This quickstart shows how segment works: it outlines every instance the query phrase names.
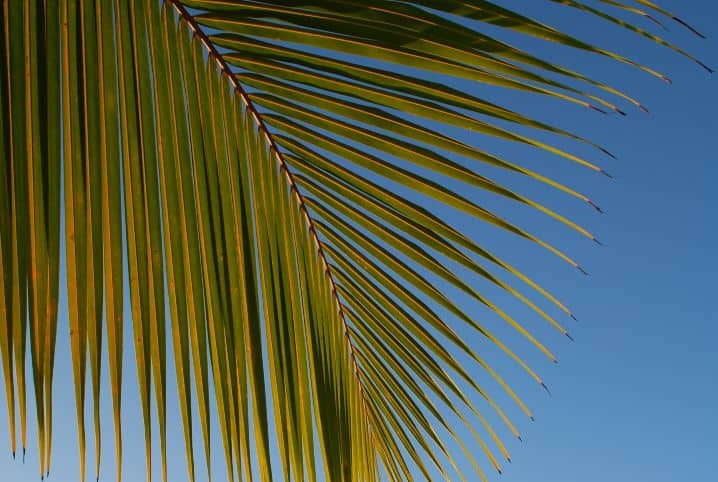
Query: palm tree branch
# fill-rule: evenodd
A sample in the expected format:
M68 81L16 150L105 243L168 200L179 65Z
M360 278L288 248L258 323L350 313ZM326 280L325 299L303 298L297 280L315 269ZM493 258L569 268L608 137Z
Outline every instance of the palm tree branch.
M217 50L202 28L188 11L186 7L177 0L167 0L173 5L181 20L187 22L193 32L202 42L211 58L215 59L221 70L233 85L236 94L240 97L265 138L272 153L279 164L280 170L284 172L291 191L295 194L298 207L302 213L315 244L317 254L323 265L331 291L349 348L349 354L362 400L363 409L367 416L366 421L371 424L367 405L366 396L360 374L362 370L357 360L354 343L351 337L351 332L337 290L336 283L332 269L324 251L322 242L315 227L313 218L308 209L301 191L288 164L285 160L282 151L278 148L273 136L267 127L261 115L222 55Z
M17 10L4 1L0 16L0 346L14 454L16 390L23 455L26 441L26 376L34 386L41 475L49 474L52 442L52 390L60 259L60 214L63 208L70 342L82 471L84 476L86 407L93 411L96 477L100 467L100 403L103 333L106 328L119 480L122 439L120 423L123 353L123 264L127 270L148 479L151 475L152 415L157 413L163 478L167 478L167 361L173 357L190 481L195 478L191 385L195 385L206 460L210 462L210 389L212 385L228 477L272 479L280 465L280 478L319 480L321 463L330 480L374 480L383 469L389 480L465 476L448 440L456 441L482 480L487 480L475 456L484 456L500 472L494 448L511 461L494 421L521 439L502 402L512 401L532 420L532 412L492 364L494 354L509 358L545 389L543 380L503 338L517 333L555 363L556 359L537 333L492 299L507 293L570 339L571 335L550 310L575 318L571 311L541 286L485 247L484 228L545 249L583 271L563 247L546 241L498 211L505 204L539 213L597 243L592 233L551 206L514 188L522 182L541 185L602 212L591 198L539 169L505 157L505 144L528 150L524 161L545 162L541 154L610 177L594 155L614 155L589 139L486 99L498 90L623 115L621 103L644 104L611 83L509 43L501 34L526 36L626 64L663 80L669 77L646 65L489 0L123 0L27 1ZM635 14L658 25L665 15L699 35L692 26L648 0L633 6L619 0L544 0L548 8L567 9L663 47L710 69L678 46L620 18ZM522 281L549 309L514 287L504 276ZM471 450L455 422L464 424L482 450ZM490 448L473 427L478 420L492 439ZM490 406L496 420L488 420L478 402ZM538 135L569 141L562 148ZM31 370L24 369L28 341Z
M366 216L353 217L357 203L346 203L327 190L321 202L305 196L304 187L316 196L311 176L294 175L293 167L321 155L299 143L300 154L291 145L297 134L277 126L277 119L305 124L299 129L304 136L311 132L305 125L312 124L343 139L356 135L364 145L377 144L385 153L406 159L488 191L534 207L596 241L595 237L581 226L471 170L458 168L446 157L398 137L424 143L539 180L580 199L601 211L591 199L538 173L479 150L460 144L431 128L424 128L380 107L466 128L524 143L562 156L608 176L605 170L590 161L488 123L481 125L445 107L444 97L431 104L424 92L417 94L418 81L409 80L408 90L395 75L388 89L380 82L392 76L369 63L367 67L314 53L304 54L285 45L294 43L412 67L414 63L426 70L521 91L542 94L599 110L598 104L623 114L617 105L602 97L535 72L549 72L590 85L645 109L639 101L608 85L536 57L415 6L397 2L340 0L315 6L303 3L196 0L188 1L170 0L229 78L267 142L302 212L320 258L344 332L367 423L374 420L369 410L390 411L387 400L375 400L365 393L365 378L376 394L376 367L366 374L360 365L368 359L357 351L339 292L346 287L337 281L332 262L348 254L347 263L368 266L357 245L390 270L386 272L374 265L370 276L380 280L379 290L387 290L424 314L424 320L454 337L450 327L438 324L438 316L391 277L397 275L477 330L522 366L533 378L546 388L541 378L496 337L474 321L441 294L433 292L427 280L375 243L365 243L362 237L367 231L410 250L417 262L435 274L442 272L440 265L423 250L385 227L392 222L376 222ZM453 5L472 11L484 22L486 12L525 21L528 35L548 35L552 42L568 45L622 62L667 81L663 74L618 54L588 44L488 2L425 2L416 3L452 13ZM446 196L480 219L544 246L583 272L578 264L559 250L469 201L462 200L427 181L428 197ZM445 279L467 292L512 325L555 362L553 355L529 332L490 301L447 273ZM701 64L698 60L664 40L577 1L567 4L626 28ZM529 410L489 365L465 347L465 351L484 367L513 397L527 414ZM352 219L364 228L360 234L336 214ZM570 334L549 316L537 311L570 339ZM423 180L415 173L409 175L412 190ZM400 429L393 431L406 449L408 442ZM412 427L401 411L387 421L393 426L398 416ZM201 9L197 15L190 14L185 4ZM203 32L203 27L221 30L211 36ZM393 138L384 137L378 130L398 134ZM384 162L384 173L397 167ZM281 142L282 134L290 134L290 142ZM489 115L496 117L505 115L494 109ZM325 250L322 237L332 238ZM245 70L235 74L230 64ZM270 111L265 118L257 106ZM517 294L501 281L502 288ZM516 123L530 125L523 117ZM256 38L272 39L271 45ZM453 36L469 36L460 42ZM250 95L245 84L256 90ZM353 279L364 275L355 270ZM218 49L229 49L226 57ZM277 137L269 126L281 132ZM333 139L334 149L341 142ZM366 150L358 155L367 158Z

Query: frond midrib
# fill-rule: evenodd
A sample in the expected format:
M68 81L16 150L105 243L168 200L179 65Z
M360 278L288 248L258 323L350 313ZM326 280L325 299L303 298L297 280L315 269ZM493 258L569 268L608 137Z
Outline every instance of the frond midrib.
M276 159L279 165L280 172L284 172L291 192L295 194L299 209L303 214L309 231L315 242L317 254L321 261L329 283L333 299L343 328L343 332L349 348L349 355L362 403L362 408L365 414L370 434L373 438L373 429L369 413L367 397L362 381L363 371L357 360L354 343L351 336L348 322L338 295L337 286L331 266L324 251L322 242L317 232L313 218L306 205L304 197L295 181L293 173L280 150L272 134L251 99L222 55L183 4L178 0L167 0L177 11L180 21L185 21L193 32L200 40L206 49L210 58L216 61L223 75L227 76L234 89L235 94L239 96L252 116L259 130L266 139L270 152Z

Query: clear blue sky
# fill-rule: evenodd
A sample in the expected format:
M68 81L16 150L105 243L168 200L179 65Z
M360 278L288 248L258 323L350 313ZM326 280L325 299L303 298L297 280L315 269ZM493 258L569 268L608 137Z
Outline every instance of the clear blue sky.
M715 309L718 235L718 155L716 151L718 79L678 56L612 28L565 12L569 10L540 1L506 0L506 5L519 7L576 35L585 33L601 45L627 54L669 75L675 81L672 87L629 68L564 50L546 49L546 53L561 54L569 65L637 95L651 110L650 116L628 107L629 117L605 116L543 99L503 93L492 98L593 139L611 149L620 160L605 159L590 149L568 143L564 146L600 162L617 178L614 182L537 151L496 143L493 147L508 158L526 160L526 165L553 175L593 197L607 213L601 217L585 206L529 183L512 184L586 225L607 245L601 248L537 214L477 194L477 198L565 249L592 274L586 278L539 249L475 224L469 228L470 233L552 290L575 311L580 320L569 327L576 340L574 344L552 332L502 294L493 293L495 301L506 303L529 326L534 326L562 363L557 369L509 331L501 332L545 378L553 393L551 398L528 382L507 360L497 360L536 414L536 423L521 419L517 410L508 410L524 435L525 443L508 441L513 461L501 479L512 482L633 482L716 481L718 378L718 317ZM78 481L75 417L65 311L61 308L55 387L56 407L52 481ZM665 1L661 4L678 11L710 38L700 42L673 23L667 36L714 67L718 67L718 4L713 0ZM143 444L133 358L125 358L125 481L144 480ZM39 480L34 425L30 423L27 463L11 459L4 405L0 417L0 480L11 482ZM186 480L183 443L176 401L170 396L170 482ZM114 454L109 398L105 392L102 480L114 480ZM225 479L221 451L216 449L213 463L216 482ZM88 430L88 475L93 473L92 436ZM159 457L155 457L155 473L159 481ZM497 179L510 179L501 173L489 172Z

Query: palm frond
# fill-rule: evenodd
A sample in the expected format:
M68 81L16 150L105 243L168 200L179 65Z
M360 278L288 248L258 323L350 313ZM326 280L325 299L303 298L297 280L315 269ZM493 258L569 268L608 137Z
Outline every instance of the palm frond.
M536 244L583 272L568 254L462 192L446 186L447 180L533 209L596 242L595 236L574 220L489 176L499 170L544 185L601 211L589 196L517 161L492 152L490 138L528 146L608 176L600 163L552 143L564 138L612 158L611 152L583 137L450 85L457 80L623 114L626 103L645 109L631 94L482 32L483 25L533 37L626 64L666 81L668 77L650 67L486 0L359 1L185 0L27 0L3 2L0 14L0 261L0 348L13 455L19 438L24 455L27 445L27 378L34 391L41 476L50 474L54 364L58 316L69 321L81 474L85 478L86 425L94 427L95 475L99 478L103 342L107 345L118 475L121 480L125 270L128 276L133 338L149 481L151 464L153 413L157 413L163 480L167 479L167 398L178 395L190 481L218 449L210 446L213 405L216 409L228 480L339 480L487 479L484 462L501 472L502 459L511 460L502 432L522 437L498 399L511 398L530 419L533 413L487 357L463 338L470 329L506 355L545 389L541 376L450 293L462 292L528 340L551 361L557 360L538 335L477 289L473 277L510 294L563 335L571 336L554 311L573 317L571 311L551 293L444 219L437 205ZM622 28L709 68L679 47L621 17L646 19L661 27L665 16L700 34L681 19L651 2L548 0ZM64 249L68 313L58 313L62 245ZM494 393L476 380L479 368L506 393ZM476 142L466 143L445 132L459 128L475 134ZM202 438L204 463L196 463L196 437ZM174 360L174 375L167 373L168 355ZM483 453L472 453L469 443L478 443ZM28 343L31 372L25 373Z

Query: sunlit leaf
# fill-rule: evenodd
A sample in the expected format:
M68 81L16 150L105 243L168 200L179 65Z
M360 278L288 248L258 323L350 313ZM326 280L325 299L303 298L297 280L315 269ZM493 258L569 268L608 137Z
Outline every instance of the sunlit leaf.
M546 388L538 371L523 361L531 356L495 334L493 322L504 322L550 360L556 361L538 322L542 319L570 339L565 320L572 311L531 277L490 251L445 213L456 213L483 228L540 246L582 271L562 241L547 242L494 206L492 199L521 206L596 242L594 235L564 213L567 206L522 193L530 183L559 192L564 203L579 201L601 212L593 200L532 159L509 159L499 145L508 143L609 178L601 157L614 157L604 147L583 136L484 98L480 87L465 93L458 81L509 94L543 96L547 100L625 114L625 104L646 108L630 93L564 65L560 56L546 58L509 44L499 32L524 35L623 63L662 80L669 77L647 65L486 0L359 1L189 0L21 0L3 3L0 17L0 350L12 451L27 449L27 393L32 388L41 478L48 476L51 468L55 355L58 322L68 323L81 478L86 477L88 423L94 435L94 478L101 476L102 435L109 415L100 411L105 386L110 390L118 481L122 479L124 326L131 322L139 395L147 478L151 481L153 437L158 437L162 479L168 478L168 427L181 426L189 481L212 479L211 461L222 454L228 480L488 480L488 467L499 472L510 456L504 433L520 438L518 426L500 400L512 400L527 417L534 418L518 387L502 373L511 359L529 379ZM658 29L670 18L700 36L691 25L652 2L546 0L657 45L710 69L672 40L631 23L646 18ZM520 318L494 299L498 290L519 301L536 320ZM66 284L67 313L58 313L60 282ZM170 419L167 402L178 396L179 420ZM209 443L218 427L222 448ZM107 355L109 382L101 380ZM128 294L131 310L122 312Z

